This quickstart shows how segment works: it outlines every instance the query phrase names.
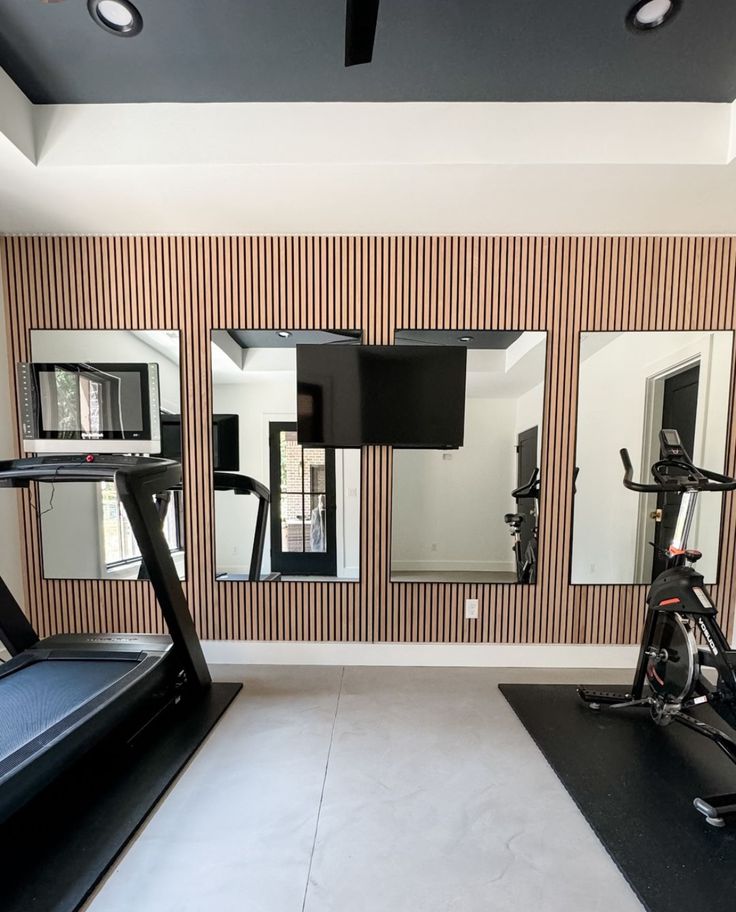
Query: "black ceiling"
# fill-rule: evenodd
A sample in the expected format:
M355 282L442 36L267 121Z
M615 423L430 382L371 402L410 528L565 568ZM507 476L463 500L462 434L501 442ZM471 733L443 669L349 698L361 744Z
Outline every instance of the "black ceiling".
M425 344L463 347L476 350L501 350L509 348L517 339L523 335L523 331L479 330L395 330L395 341L396 345L411 344Z
M284 330L228 330L229 335L244 349L261 348L293 348L299 344L327 344L360 342L363 333L359 330L330 331L312 330L291 330L285 339L278 334Z
M682 0L682 12L660 30L639 34L628 31L623 20L634 0L381 0L373 63L344 68L345 0L135 0L145 22L142 34L132 38L110 37L91 21L84 0L43 3L39 0L0 0L0 64L35 103L152 102L359 101L578 101L585 100L726 102L736 98L736 0Z

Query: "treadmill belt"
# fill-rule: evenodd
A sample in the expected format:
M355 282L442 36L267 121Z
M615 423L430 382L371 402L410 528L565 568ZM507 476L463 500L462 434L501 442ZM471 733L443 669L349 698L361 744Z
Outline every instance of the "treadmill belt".
M138 661L130 660L79 660L45 660L32 663L0 679L0 762L73 712L136 667Z

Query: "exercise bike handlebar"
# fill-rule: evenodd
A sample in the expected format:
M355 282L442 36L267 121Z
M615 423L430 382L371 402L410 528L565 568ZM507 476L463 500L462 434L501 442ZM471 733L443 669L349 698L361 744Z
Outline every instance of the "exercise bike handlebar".
M655 477L655 482L641 483L633 481L633 466L627 449L623 448L619 451L624 468L623 484L627 489L638 492L655 493L665 490L679 492L684 492L689 490L723 492L736 490L736 478L720 474L694 466L688 459L661 459L652 466L652 472ZM683 474L668 476L663 474L662 469L677 469Z
M511 496L517 500L527 498L531 498L538 499L540 492L539 469L537 466L534 470L528 482L518 487L511 492Z

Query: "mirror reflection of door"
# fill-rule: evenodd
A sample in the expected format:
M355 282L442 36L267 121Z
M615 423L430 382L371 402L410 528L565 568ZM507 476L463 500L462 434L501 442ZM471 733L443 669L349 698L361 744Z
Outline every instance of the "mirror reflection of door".
M661 428L671 428L678 431L683 444L689 455L694 453L700 366L696 365L665 379L663 385ZM652 580L666 568L665 552L673 540L681 498L681 494L670 492L662 492L657 495L657 519L655 526L652 571Z
M312 576L335 576L337 571L335 454L333 450L300 446L297 441L297 424L293 422L271 422L269 437L271 499L272 505L271 538L271 569L282 574Z
M518 433L517 442L517 487L528 484L537 467L538 425ZM517 502L517 512L525 518L520 528L521 548L521 554L525 555L535 529L537 517L537 506L535 498L520 498Z

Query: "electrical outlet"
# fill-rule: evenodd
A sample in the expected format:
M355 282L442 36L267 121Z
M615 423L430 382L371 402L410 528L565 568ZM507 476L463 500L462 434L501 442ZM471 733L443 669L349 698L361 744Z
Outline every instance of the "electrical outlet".
M465 599L465 620L473 620L478 619L479 613L479 599Z
M432 543L431 546L431 551L433 552L437 552L438 548L438 547L437 543Z

